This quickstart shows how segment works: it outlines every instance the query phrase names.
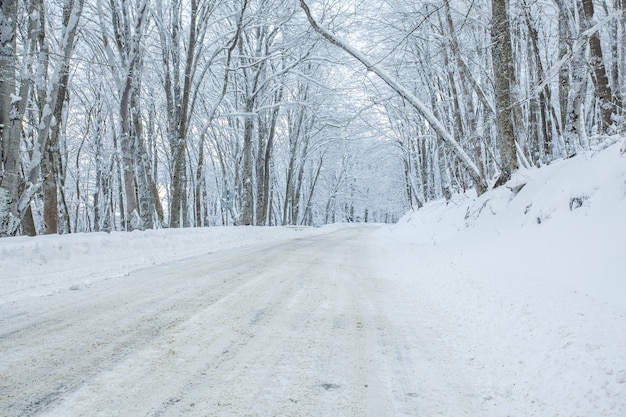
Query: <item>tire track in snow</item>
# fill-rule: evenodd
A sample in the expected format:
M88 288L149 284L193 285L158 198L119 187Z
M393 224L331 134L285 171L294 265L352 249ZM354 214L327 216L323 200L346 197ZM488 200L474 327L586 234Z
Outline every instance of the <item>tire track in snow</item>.
M203 367L200 377L189 378L178 390L177 398L184 398L184 401L164 404L148 415L193 415L196 404L206 403L208 394L205 386L208 382L222 379L223 387L230 387L228 380L242 380L247 370L253 365L262 371L255 374L255 381L267 381L273 379L273 370L276 364L266 362L257 354L249 355L248 351L256 352L271 343L273 332L265 332L264 329L271 328L271 324L286 308L286 304L293 296L295 282L300 278L289 266L282 270L282 276L278 276L274 268L257 272L258 276L231 294L219 304L220 310L217 314L223 326L226 323L234 329L238 337L231 340L223 351L222 355ZM226 389L223 393L213 387L214 406L218 408L225 407L230 402L231 388ZM238 313L234 318L230 317L234 312Z
M0 365L0 414L8 417L38 414L100 374L109 370L154 339L166 334L186 319L187 314L201 307L215 302L233 292L240 284L251 277L247 271L256 270L269 262L261 255L266 248L258 248L251 250L235 250L219 257L203 256L134 272L127 276L100 282L88 289L63 293L57 296L44 298L34 310L22 315L1 330L0 347L2 358ZM186 277L190 272L199 275L190 280ZM250 260L241 262L242 257Z

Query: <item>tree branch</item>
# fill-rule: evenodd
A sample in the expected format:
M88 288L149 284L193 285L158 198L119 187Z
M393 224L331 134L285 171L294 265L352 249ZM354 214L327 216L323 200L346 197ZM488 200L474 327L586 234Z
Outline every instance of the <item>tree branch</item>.
M424 103L383 69L373 62L366 56L333 34L318 25L318 24L312 16L309 8L304 0L300 0L300 5L305 13L312 28L326 40L344 51L359 61L368 70L375 74L399 95L413 106L417 111L430 125L434 129L444 142L448 144L456 156L464 166L476 184L477 191L479 194L487 190L485 179L481 177L479 170L472 160L450 133L446 129L442 123Z

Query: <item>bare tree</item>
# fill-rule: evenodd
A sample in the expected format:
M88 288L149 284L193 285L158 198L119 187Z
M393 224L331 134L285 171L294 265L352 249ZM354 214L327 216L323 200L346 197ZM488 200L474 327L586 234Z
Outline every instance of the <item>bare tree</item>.
M59 142L62 114L68 88L70 72L70 63L77 34L79 20L84 6L84 0L65 0L63 11L63 32L59 46L62 52L62 58L50 80L50 92L43 103L39 103L42 108L39 141L42 146L43 159L42 166L44 205L44 234L54 234L59 232L58 225L58 217L59 205L58 200L59 182L62 169Z
M111 18L111 32L100 15L104 46L114 78L117 91L119 95L120 145L123 198L125 202L122 215L123 223L122 227L126 230L140 229L151 226L150 217L152 213L140 213L138 194L145 199L152 194L145 175L137 175L140 156L137 148L141 146L138 129L141 125L137 124L138 110L137 96L140 83L141 41L148 17L148 0L142 0L135 5L136 9L131 11L132 3L128 0L110 0L109 7ZM117 52L117 59L112 47L113 45Z
M190 226L188 196L188 137L197 100L203 94L201 87L206 74L210 74L211 66L215 57L226 52L226 73L228 73L233 52L239 40L244 17L248 4L248 0L244 0L238 10L230 10L234 5L228 2L223 5L229 9L227 22L232 22L234 35L228 37L226 44L216 49L209 59L205 58L207 43L205 38L212 22L210 18L219 3L203 0L192 0L189 6L188 32L184 35L182 23L188 19L183 17L183 4L178 0L170 2L169 10L159 2L155 15L161 43L163 71L163 88L165 92L168 121L169 146L172 161L170 169L171 183L170 210L170 227ZM228 75L226 75L224 83L220 88L222 92L217 100L218 105L228 87ZM216 107L215 105L206 117L211 123ZM218 39L218 45L222 45L223 39ZM209 128L205 126L200 135ZM203 163L199 160L198 167Z

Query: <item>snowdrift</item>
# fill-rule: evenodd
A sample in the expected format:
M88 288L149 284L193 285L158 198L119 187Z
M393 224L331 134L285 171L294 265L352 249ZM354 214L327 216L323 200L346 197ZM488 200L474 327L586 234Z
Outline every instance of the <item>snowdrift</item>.
M519 265L534 265L535 278L556 280L604 301L626 309L626 156L621 153L619 143L601 151L585 153L568 160L559 160L541 168L519 170L505 186L494 189L477 198L473 193L455 195L450 201L440 200L429 203L420 210L407 214L396 227L395 234L415 243L433 245L450 245L474 250L475 256L507 263L514 269Z

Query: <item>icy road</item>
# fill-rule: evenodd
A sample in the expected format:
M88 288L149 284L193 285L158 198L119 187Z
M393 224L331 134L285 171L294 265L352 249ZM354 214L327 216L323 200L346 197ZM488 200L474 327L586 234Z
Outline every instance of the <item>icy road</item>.
M626 371L621 366L624 336L623 321L615 313L576 294L527 280L498 286L503 275L459 251L396 241L385 227L351 227L325 234L295 233L289 240L214 251L142 269L44 295L30 296L4 295L12 302L0 303L0 416L84 416L337 417L557 415L574 415L580 407L593 407L600 415L619 416L624 410L623 391L626 386Z

